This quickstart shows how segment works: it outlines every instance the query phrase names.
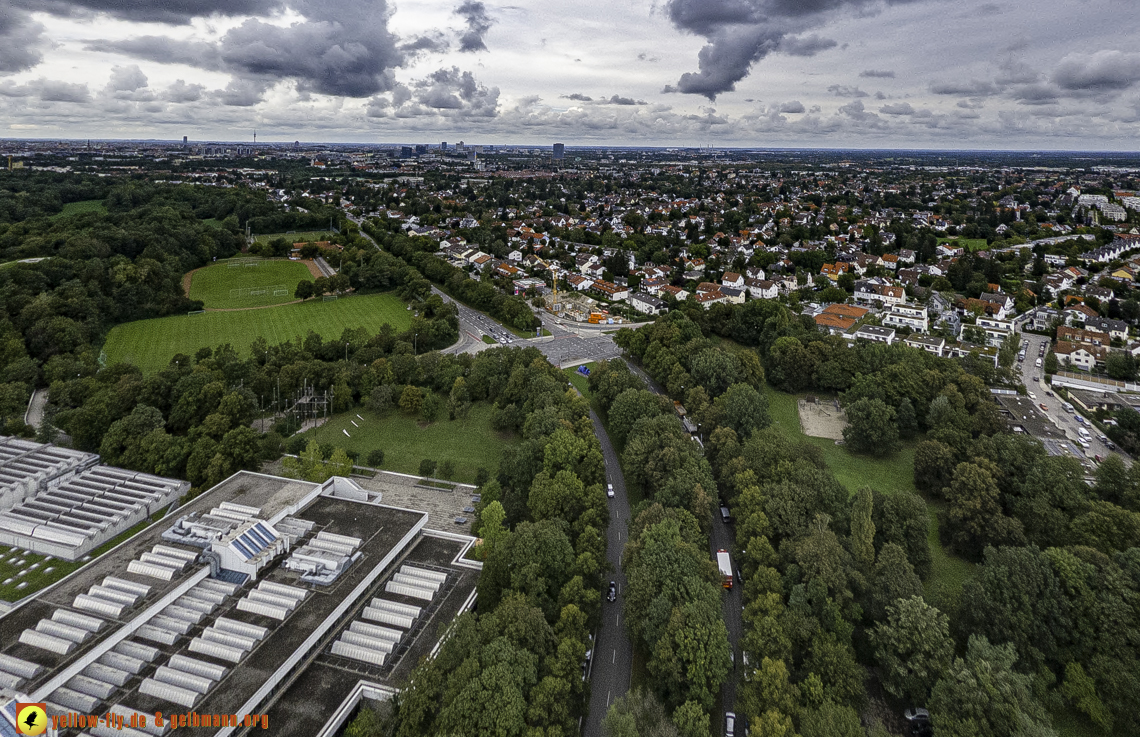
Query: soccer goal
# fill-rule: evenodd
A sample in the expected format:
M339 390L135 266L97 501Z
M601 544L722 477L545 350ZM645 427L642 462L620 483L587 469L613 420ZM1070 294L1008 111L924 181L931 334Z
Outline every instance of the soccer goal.
M273 296L284 296L288 295L288 288L284 288L280 289L273 289Z
M324 295L322 300L326 302L331 301L336 301L338 297L337 295Z
M227 266L232 269L248 267L257 267L261 264L261 259L251 258L242 258L238 259L233 259L227 262Z

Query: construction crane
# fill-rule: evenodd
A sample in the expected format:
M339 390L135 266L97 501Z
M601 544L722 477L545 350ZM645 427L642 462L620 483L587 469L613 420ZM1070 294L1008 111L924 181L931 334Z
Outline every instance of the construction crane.
M558 275L556 270L552 268L548 262L536 255L535 258L552 274L553 294L553 300L551 308L552 313L557 315L560 306L558 294Z

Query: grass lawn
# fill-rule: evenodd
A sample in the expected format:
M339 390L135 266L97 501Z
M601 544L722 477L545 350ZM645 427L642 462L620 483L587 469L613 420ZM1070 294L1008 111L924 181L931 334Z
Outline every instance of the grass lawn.
M906 493L917 494L913 479L914 443L907 443L891 457L880 459L851 453L842 446L837 446L831 439L807 437L800 429L797 401L798 397L768 387L769 408L774 423L791 437L805 440L820 448L827 464L839 481L852 493L865 485L887 494ZM938 515L940 511L935 504L927 499L929 514L928 539L933 562L932 573L924 584L928 595L936 588L943 588L956 593L973 574L975 565L953 555L943 548L938 535Z
M350 296L331 302L315 301L264 309L171 316L122 324L110 330L104 347L109 363L121 361L137 364L144 372L155 372L167 365L173 356L180 353L191 355L200 348L229 343L243 353L255 338L263 337L272 345L315 331L327 339L337 339L345 328L364 328L376 333L386 322L399 332L411 326L411 313L406 311L404 303L394 293Z
M87 200L75 202L66 203L60 213L52 216L52 219L56 219L87 212L92 212L107 213L103 200Z
M968 252L972 253L981 250L985 250L988 246L986 239L975 239L948 237L941 237L937 240L939 244L952 242L953 241L958 241L959 245L965 248Z
M0 600L14 602L62 579L87 563L81 560L71 562L57 559L45 562L46 556L34 554L20 549L0 545L0 582L14 579L10 584L0 585ZM160 513L156 518L143 521L89 553L89 558L94 559L138 533L160 518ZM15 556L19 560L25 560L26 564L21 568L7 562ZM28 567L38 563L38 568L28 572ZM27 586L22 589L17 589L18 584L27 582ZM21 570L27 571L22 577L16 574Z
M592 394L588 386L588 377L577 372L578 366L573 366L575 367L563 369L570 383L581 393L583 397L592 402ZM597 364L593 362L584 364L588 370L593 371Z
M494 430L490 423L492 407L486 403L474 403L465 419L452 421L447 419L445 411L436 422L428 424L418 417L409 417L394 410L382 415L366 410L354 411L336 415L320 427L306 432L303 436L358 452L360 464L367 465L367 453L380 448L385 454L383 469L418 475L421 460L428 458L440 462L450 459L455 465L456 472L453 481L473 484L478 467L484 467L494 476L506 447L519 442L517 437Z
M293 301L297 283L303 280L313 281L313 277L307 266L299 262L282 259L237 258L221 261L194 272L191 278L190 299L202 300L206 307L224 309L271 305Z
M278 237L284 238L287 242L291 243L322 241L327 241L331 239L331 233L324 231L301 231L297 232L263 234L254 236L254 240L258 242L267 242Z

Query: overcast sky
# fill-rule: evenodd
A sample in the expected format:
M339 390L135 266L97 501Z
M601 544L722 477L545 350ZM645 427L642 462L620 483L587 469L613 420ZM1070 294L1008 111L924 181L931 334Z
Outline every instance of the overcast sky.
M1136 150L1140 135L1140 12L1134 0L539 0L514 4L469 0L0 0L0 136L250 140L255 128L261 141L429 142L678 145Z

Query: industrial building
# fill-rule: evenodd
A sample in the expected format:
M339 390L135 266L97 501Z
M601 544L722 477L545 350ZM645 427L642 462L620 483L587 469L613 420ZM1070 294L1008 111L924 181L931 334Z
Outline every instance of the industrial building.
M428 513L386 505L375 481L368 490L351 480L335 477L323 485L242 471L61 581L22 602L0 619L5 636L0 646L0 736L14 735L15 702L46 702L48 715L123 715L124 729L104 725L62 728L57 734L82 737L162 735L170 729L153 726L154 714L262 715L273 735L334 735L362 698L387 698L421 658L429 654L456 615L472 606L480 563L465 558L475 539L467 535L425 529ZM193 733L228 736L262 728L216 724ZM147 727L130 727L132 714L148 717Z
M98 455L21 439L0 436L0 544L21 548L36 553L73 561L177 501L190 488L187 482L101 465Z

